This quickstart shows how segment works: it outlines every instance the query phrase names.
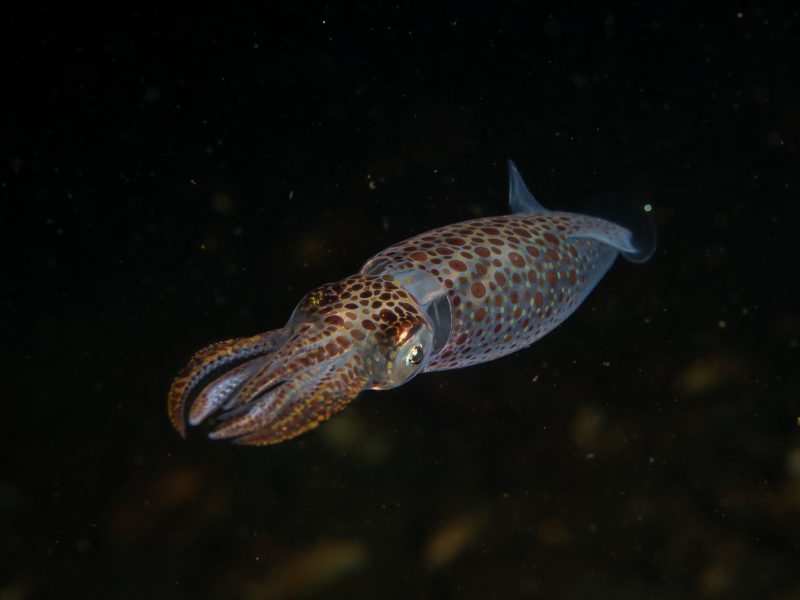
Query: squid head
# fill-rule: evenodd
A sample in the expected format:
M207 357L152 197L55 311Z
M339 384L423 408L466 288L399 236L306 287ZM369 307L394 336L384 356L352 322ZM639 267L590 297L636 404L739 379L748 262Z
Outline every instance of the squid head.
M239 444L261 445L276 443L296 436L315 427L342 409L364 389L388 389L403 384L423 369L433 353L434 327L424 309L393 275L358 274L313 290L302 299L285 327L247 338L233 339L213 344L197 352L172 384L168 403L171 422L184 437L188 427L208 423L212 426L209 435L213 439L227 438Z

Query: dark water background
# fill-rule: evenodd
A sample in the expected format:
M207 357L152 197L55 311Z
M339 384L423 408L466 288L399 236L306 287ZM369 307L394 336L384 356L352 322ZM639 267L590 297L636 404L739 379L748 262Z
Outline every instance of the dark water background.
M212 9L125 2L92 14L44 5L13 9L4 15L0 237L2 241L3 445L0 597L227 598L800 598L800 425L798 266L798 8L787 2L604 6L496 4L459 9L368 1L350 7L268 3L255 10L218 4ZM529 350L484 366L421 377L391 392L363 394L353 407L315 432L271 448L239 448L194 436L183 442L169 425L164 404L169 381L194 350L209 342L280 327L305 291L355 272L367 257L396 241L440 225L507 211L505 159L515 158L533 191L546 206L562 208L591 193L621 192L653 204L661 245L651 262L638 266L619 261L573 318Z

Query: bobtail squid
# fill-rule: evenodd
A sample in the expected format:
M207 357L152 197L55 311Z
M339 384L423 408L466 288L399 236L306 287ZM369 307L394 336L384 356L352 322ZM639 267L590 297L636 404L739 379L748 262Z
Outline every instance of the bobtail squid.
M251 445L272 444L292 438L313 428L342 409L363 390L384 390L402 385L419 373L459 368L490 361L529 346L561 323L579 306L621 253L632 262L644 262L655 251L653 222L641 211L622 219L546 210L529 192L514 164L509 161L509 215L481 218L441 227L390 246L369 259L357 274L316 288L301 299L285 326L258 335L219 342L199 350L172 383L168 399L168 413L175 428L185 437L188 427L211 421L210 437Z

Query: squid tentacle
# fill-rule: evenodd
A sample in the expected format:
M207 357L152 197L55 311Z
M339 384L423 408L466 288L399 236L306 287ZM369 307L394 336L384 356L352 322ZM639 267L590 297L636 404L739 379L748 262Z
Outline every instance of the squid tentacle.
M266 426L234 439L233 442L240 445L253 445L257 446L273 444L289 439L316 427L346 407L360 392L368 380L368 376L360 367L359 356L353 356L344 366L337 370L333 370L318 381L307 402L301 404L287 403L276 418Z
M348 349L349 345L334 342L329 332L323 331L306 340L302 337L293 337L281 348L255 373L238 390L234 391L229 401L232 406L236 406L249 403L260 396L269 388L298 376L317 365L337 357Z
M264 428L280 419L285 412L299 397L306 395L310 398L306 391L315 388L319 381L323 379L337 368L337 363L330 362L318 370L306 370L301 374L276 386L255 398L229 419L225 420L222 424L210 433L210 437L217 439L242 436Z
M238 361L273 351L286 335L286 329L277 329L250 337L232 339L212 344L195 353L183 371L173 380L168 396L168 412L172 423L181 436L186 437L186 425L185 412L188 398L200 382L217 370Z
M194 426L198 424L221 408L229 410L235 406L238 393L242 386L270 360L271 356L267 355L252 359L228 372L220 376L205 388L190 406L188 420L190 425Z

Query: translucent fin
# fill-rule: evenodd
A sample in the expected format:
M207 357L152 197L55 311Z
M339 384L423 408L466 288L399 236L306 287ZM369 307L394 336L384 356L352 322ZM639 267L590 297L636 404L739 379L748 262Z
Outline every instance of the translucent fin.
M591 198L576 212L587 216L596 217L604 222L596 226L570 236L596 239L619 249L625 258L631 262L642 263L648 260L656 249L656 230L653 222L643 206L621 196L613 195L602 195Z
M509 205L512 213L545 213L549 211L538 202L528 189L518 169L513 161L508 160L509 186Z

